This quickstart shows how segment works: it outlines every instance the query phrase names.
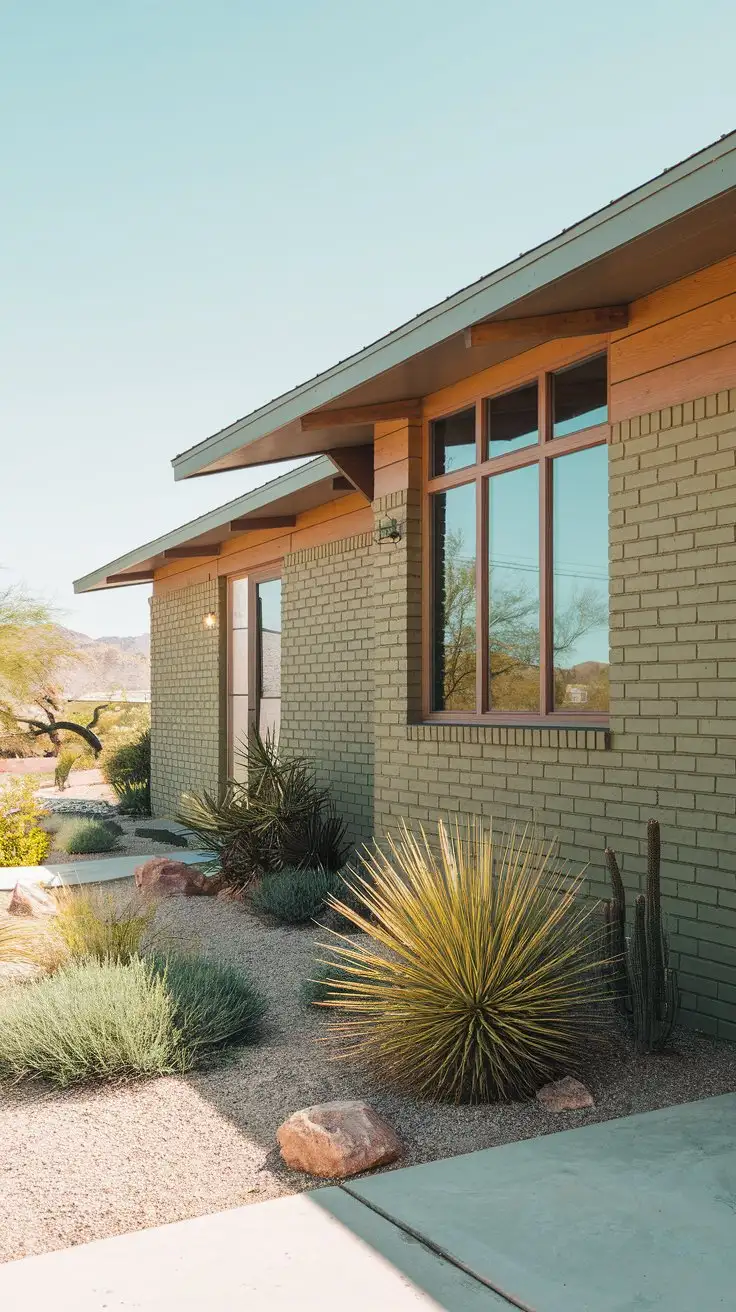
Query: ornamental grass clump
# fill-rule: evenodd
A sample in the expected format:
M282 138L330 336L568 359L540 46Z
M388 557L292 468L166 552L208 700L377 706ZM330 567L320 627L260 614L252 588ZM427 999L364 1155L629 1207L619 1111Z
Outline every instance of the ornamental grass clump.
M604 1031L606 988L600 956L600 933L592 906L577 897L582 877L555 863L551 850L532 833L512 831L499 841L479 823L451 830L439 823L439 854L434 853L423 831L417 838L403 824L398 838L362 857L367 876L354 879L354 890L365 906L363 913L331 897L330 903L368 937L355 943L334 932L327 953L354 976L331 986L339 995L319 1004L336 1010L330 1026L344 1056L365 1063L384 1081L427 1099L477 1103L530 1097L547 1080L581 1070L594 1042Z
M246 977L237 971L202 959L133 957L128 961L75 959L38 981L0 992L0 1081L40 1080L60 1086L182 1073L206 1064L212 1054L227 1046L257 1040L265 1003Z
M68 889L57 890L55 895L58 911L53 920L53 933L58 939L67 957L126 963L139 954L144 936L150 935L159 902L149 895L135 894L124 899L112 892L91 888Z
M117 849L119 845L117 835L103 821L91 819L74 819L63 825L59 830L56 841L59 850L71 855L86 855L96 853L106 853Z
M173 1017L186 1051L188 1064L196 1065L203 1054L235 1044L245 1044L259 1037L266 1004L265 998L242 971L232 966L181 953L155 954L150 960L151 968L164 983L173 1005Z
M265 876L253 892L251 901L254 909L287 924L300 924L313 920L325 907L328 898L337 885L335 875L322 869L305 870L292 868L286 868L279 872Z
M162 980L154 975L141 959L124 966L110 962L73 962L39 981L0 993L0 1080L43 1080L62 1087L86 1081L107 1081L174 1073L183 1070L180 1042L173 1018L174 1004Z

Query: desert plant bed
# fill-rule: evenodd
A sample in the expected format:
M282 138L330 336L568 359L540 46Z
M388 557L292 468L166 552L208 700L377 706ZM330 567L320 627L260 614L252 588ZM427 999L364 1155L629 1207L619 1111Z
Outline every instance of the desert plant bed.
M0 1104L0 1261L263 1200L313 1187L314 1180L284 1170L275 1147L275 1129L293 1110L319 1102L342 1098L366 1098L394 1126L407 1148L403 1166L734 1090L736 1086L736 1046L679 1030L666 1054L638 1056L623 1029L584 1076L596 1102L589 1110L554 1115L532 1100L476 1106L424 1102L406 1094L376 1087L361 1069L330 1059L329 1014L305 1000L304 982L313 976L324 929L267 924L238 903L195 897L166 902L167 930L177 932L202 955L245 970L266 998L265 1030L259 1046L240 1048L207 1070L126 1083L53 1092L46 1086L5 1086Z

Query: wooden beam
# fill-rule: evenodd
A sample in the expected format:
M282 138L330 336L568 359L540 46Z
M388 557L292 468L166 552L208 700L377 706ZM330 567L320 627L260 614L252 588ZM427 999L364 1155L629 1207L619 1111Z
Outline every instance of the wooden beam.
M232 520L229 526L231 532L240 532L254 530L264 530L282 528L292 528L296 526L296 515L272 515L274 516L251 517Z
M617 305L512 319L481 322L468 328L465 335L466 346L471 347L492 343L596 334L626 327L628 323L629 313L628 305Z
M368 501L373 501L374 485L374 454L373 443L359 446L347 447L331 450L326 453L352 486L366 497Z
M164 550L164 555L165 559L170 560L204 557L218 556L220 552L220 543L208 546L204 545L200 546L186 546L176 547Z
M332 483L333 491L347 491L351 490L353 486L347 477L340 475L333 478Z
M367 424L398 419L421 419L422 404L420 399L403 399L395 401L359 406L312 412L301 417L301 431L311 431L332 427Z
M129 584L153 581L154 576L152 571L139 571L135 572L114 574L106 577L106 584Z

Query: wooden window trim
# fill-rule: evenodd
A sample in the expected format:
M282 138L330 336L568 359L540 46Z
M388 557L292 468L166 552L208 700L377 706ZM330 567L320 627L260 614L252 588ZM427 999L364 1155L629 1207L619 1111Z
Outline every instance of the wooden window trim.
M608 729L610 716L600 712L572 712L554 710L553 662L547 659L553 616L552 486L551 461L559 457L610 443L611 420L561 437L553 437L552 378L561 370L609 352L590 345L536 370L522 374L510 386L506 383L497 391L483 390L465 401L425 414L422 425L422 558L426 565L422 572L422 722L464 725L496 725L526 728L571 728L580 727ZM476 490L476 635L486 634L488 597L486 564L488 527L487 502L490 476L536 464L539 468L540 592L540 708L539 712L481 710L469 711L438 711L433 709L433 537L431 499L434 494L474 483ZM536 382L538 386L539 441L509 454L487 458L487 401ZM432 423L474 405L476 413L476 463L444 475L430 476ZM488 707L489 675L486 649L476 644L476 706ZM607 405L610 418L611 389L609 360L607 384Z

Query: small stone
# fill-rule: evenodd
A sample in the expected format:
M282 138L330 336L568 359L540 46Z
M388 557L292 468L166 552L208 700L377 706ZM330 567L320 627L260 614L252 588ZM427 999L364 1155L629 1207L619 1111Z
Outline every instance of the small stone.
M557 1113L564 1111L585 1109L595 1105L593 1096L585 1085L577 1079L568 1076L557 1081L548 1083L538 1090L536 1097L538 1102L547 1110Z
M53 898L38 884L17 882L13 890L7 909L9 914L21 917L48 917L56 915L58 908Z
M369 1105L359 1101L338 1101L305 1108L296 1112L278 1128L277 1137L283 1161L291 1169L323 1178L344 1178L394 1161L403 1153L403 1146L394 1132Z
M134 880L137 888L163 895L177 895L190 896L203 895L208 891L206 878L199 870L182 862L163 857L150 858L134 871Z

